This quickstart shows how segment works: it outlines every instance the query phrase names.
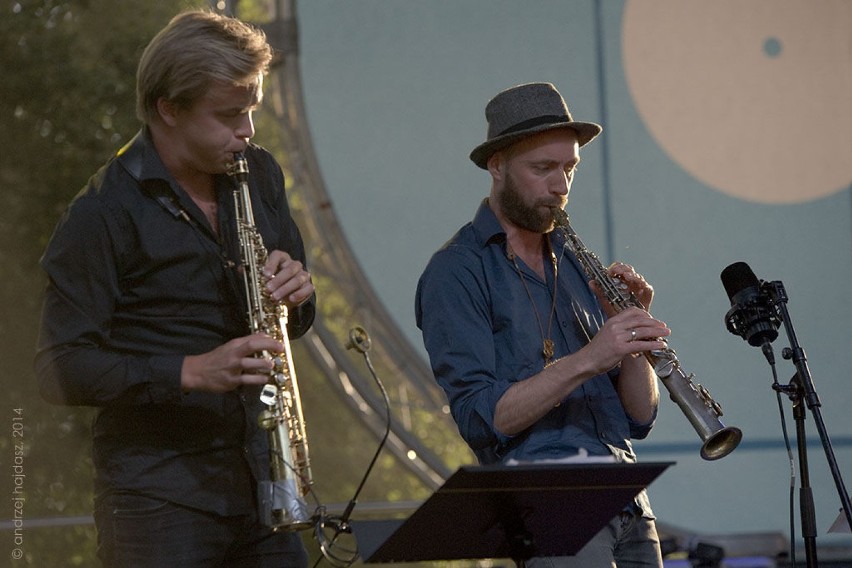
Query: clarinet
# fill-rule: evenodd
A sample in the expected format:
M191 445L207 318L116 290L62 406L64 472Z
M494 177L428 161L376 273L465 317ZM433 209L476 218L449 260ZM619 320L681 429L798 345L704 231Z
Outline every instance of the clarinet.
M715 460L726 456L736 448L741 441L742 433L738 428L724 426L719 418L723 414L720 406L703 386L693 383L694 374L685 374L675 353L666 342L666 348L645 352L644 355L653 368L655 373L669 392L671 399L678 405L702 440L700 455L704 460ZM555 226L563 230L566 240L565 245L577 258L589 279L598 283L607 301L619 312L630 307L645 308L632 293L625 295L621 281L610 277L597 256L585 246L571 226L568 215L561 208L553 208Z

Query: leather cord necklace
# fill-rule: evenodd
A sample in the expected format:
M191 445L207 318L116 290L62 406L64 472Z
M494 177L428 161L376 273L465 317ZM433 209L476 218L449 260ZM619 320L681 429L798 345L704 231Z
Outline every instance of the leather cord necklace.
M542 340L542 355L545 361L545 365L550 363L554 355L554 343L551 337L552 324L555 312L556 297L558 276L558 270L557 259L550 246L549 240L547 240L548 246L548 250L553 270L553 289L551 293L551 304L546 333L542 324L542 320L537 308L529 287L517 262L515 253L507 241L507 253L519 277L532 306L533 310L539 329Z

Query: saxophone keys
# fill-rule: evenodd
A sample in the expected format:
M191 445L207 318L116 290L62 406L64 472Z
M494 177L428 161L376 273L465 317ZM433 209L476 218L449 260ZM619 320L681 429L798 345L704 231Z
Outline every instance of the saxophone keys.
M274 413L269 410L264 410L259 413L258 418L258 424L261 429L268 431L274 429L277 425L278 421L275 416Z
M629 285L623 280L619 278L615 277L610 277L611 282L619 291L623 292L627 292L629 289Z
M700 394L704 400L705 404L718 416L722 416L723 414L721 406L715 399L713 399L708 390L703 386L699 384L698 386Z
M276 402L277 398L277 390L275 386L271 384L267 384L263 386L259 398L262 402L268 406L274 406Z

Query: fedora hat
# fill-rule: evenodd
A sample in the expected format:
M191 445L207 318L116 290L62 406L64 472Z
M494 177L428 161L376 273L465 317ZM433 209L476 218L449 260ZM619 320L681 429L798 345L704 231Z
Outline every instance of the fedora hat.
M559 128L569 128L577 132L579 146L583 146L597 136L603 130L599 124L574 121L563 98L551 83L530 83L516 86L503 91L490 100L486 106L485 113L488 125L486 141L475 148L470 155L470 159L480 168L487 169L487 161L494 152L505 148L530 135Z

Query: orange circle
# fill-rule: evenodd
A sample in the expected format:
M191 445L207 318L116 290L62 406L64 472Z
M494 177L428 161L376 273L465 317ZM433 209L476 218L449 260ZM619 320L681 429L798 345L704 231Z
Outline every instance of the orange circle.
M791 203L809 201L848 189L852 176L852 2L841 0L806 2L798 0L718 0L711 2L675 0L627 0L623 16L623 61L627 83L638 113L650 132L669 157L702 182L729 195L754 202Z

